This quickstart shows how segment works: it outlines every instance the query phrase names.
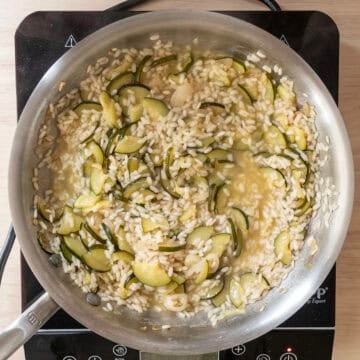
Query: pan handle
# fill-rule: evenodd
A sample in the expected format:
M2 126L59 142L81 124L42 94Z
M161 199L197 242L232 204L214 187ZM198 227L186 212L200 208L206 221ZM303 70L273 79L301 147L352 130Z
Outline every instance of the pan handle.
M31 337L35 334L48 319L59 310L59 307L46 291L39 297L14 321L5 329L0 332L0 360L5 360L27 341Z
M0 332L0 360L6 360L34 334L59 308L59 307L47 293L43 293L14 321L5 329ZM16 236L12 225L11 225L4 243L0 251L0 282L8 257L10 253Z

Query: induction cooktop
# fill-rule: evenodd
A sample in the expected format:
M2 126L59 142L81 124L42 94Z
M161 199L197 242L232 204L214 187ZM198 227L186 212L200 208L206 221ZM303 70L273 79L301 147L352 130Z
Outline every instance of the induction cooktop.
M279 327L257 339L245 344L240 344L230 349L216 353L193 357L182 357L187 359L256 360L331 360L335 325L335 267L323 284L299 311ZM114 10L105 12L37 12L30 15L20 24L15 36L17 97L18 115L20 115L27 100L36 85L46 71L54 62L79 41L98 29L122 18L133 16L137 12L119 11ZM321 78L336 101L338 100L339 43L339 34L335 24L326 14L311 11L291 12L252 12L228 11L223 13L247 21L262 28L279 38L305 59ZM24 347L26 360L120 360L173 359L174 357L143 353L127 347L123 344L116 344L101 337L85 328L60 309ZM34 300L43 290L22 257L22 303L24 308Z

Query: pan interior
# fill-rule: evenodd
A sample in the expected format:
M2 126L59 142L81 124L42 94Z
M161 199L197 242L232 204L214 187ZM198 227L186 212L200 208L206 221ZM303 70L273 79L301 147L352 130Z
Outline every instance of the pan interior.
M24 109L13 145L9 175L9 193L13 220L16 232L26 259L41 284L65 311L92 330L109 339L144 351L176 354L205 353L231 347L236 344L246 342L265 333L278 325L295 312L312 294L330 271L341 248L347 229L351 212L353 195L353 165L348 139L341 117L331 97L315 73L290 49L274 37L248 23L218 14L194 11L175 11L143 14L119 21L100 30L82 41L52 66L38 85ZM321 142L325 142L325 137L329 136L331 144L328 163L320 170L322 178L330 177L340 192L338 196L338 207L329 228L321 226L313 233L318 243L319 252L312 260L312 269L307 266L310 260L309 249L305 246L296 262L296 266L281 286L287 289L286 294L280 294L279 289L274 289L261 301L249 307L246 314L226 319L215 328L210 326L206 316L199 314L189 319L181 319L170 313L149 312L140 314L124 308L117 316L89 305L84 300L84 295L61 270L54 269L36 242L35 229L32 225L32 205L33 193L31 181L33 168L36 164L33 150L36 144L38 131L50 102L56 102L59 97L58 88L60 81L66 81L66 92L78 85L81 79L86 77L86 67L114 47L145 47L149 45L149 35L157 32L163 40L171 40L180 45L190 44L196 37L199 41L199 48L215 49L242 57L261 48L268 56L263 64L279 64L287 75L295 80L295 89L298 94L308 94L311 103L315 105ZM164 324L171 326L169 330L157 330ZM320 212L312 227L323 217ZM261 312L257 311L263 304L266 309Z

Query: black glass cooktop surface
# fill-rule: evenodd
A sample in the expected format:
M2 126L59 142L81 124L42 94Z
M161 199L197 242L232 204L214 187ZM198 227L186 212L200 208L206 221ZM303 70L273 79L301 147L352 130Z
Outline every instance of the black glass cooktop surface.
M213 359L232 360L331 360L335 321L335 267L324 283L300 310L278 328L263 336L246 344L242 344L219 354L208 354L197 358L207 360ZM134 15L134 12L114 12L38 12L30 15L20 25L15 36L16 60L17 100L19 116L32 91L45 72L58 58L79 41L96 30L119 19ZM321 78L336 101L338 100L339 34L335 23L326 15L321 12L223 12L256 25L268 31L283 41L305 59ZM160 356L142 353L119 344L115 344L89 331L60 309L25 346L26 360L82 360L163 359ZM24 308L43 290L22 258L22 300Z

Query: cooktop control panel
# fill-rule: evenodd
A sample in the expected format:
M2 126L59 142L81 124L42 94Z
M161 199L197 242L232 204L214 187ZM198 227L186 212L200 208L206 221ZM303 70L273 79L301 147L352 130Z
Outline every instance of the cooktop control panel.
M223 352L194 356L184 356L176 357L177 360L300 360L330 360L332 352L333 330L303 330L275 330L255 340L245 344L240 344ZM26 352L32 356L26 359L66 360L174 360L173 356L142 353L121 344L115 344L91 332L73 333L69 331L68 335L47 333L46 335L38 334L26 345Z

